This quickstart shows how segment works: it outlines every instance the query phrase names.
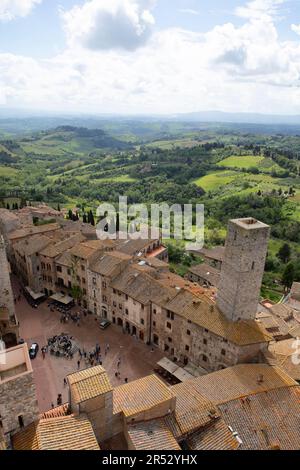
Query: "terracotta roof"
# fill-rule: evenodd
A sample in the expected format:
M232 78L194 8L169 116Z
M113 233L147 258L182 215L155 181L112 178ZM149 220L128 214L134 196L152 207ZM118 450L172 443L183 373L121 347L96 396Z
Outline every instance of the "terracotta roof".
M110 240L94 240L88 241L88 240L75 245L70 251L72 255L82 259L88 259L93 255L99 251L105 251L113 249L114 245L114 241Z
M204 264L200 264L190 267L189 272L207 281L212 285L217 287L220 279L220 272L216 269L207 264L203 263Z
M59 230L60 228L59 224L55 223L51 224L49 224L38 226L34 226L27 228L19 229L12 232L8 235L8 239L11 240L15 240L19 238L24 238L28 236L32 236L33 235L46 233L52 231Z
M85 237L79 233L57 243L53 243L49 246L48 246L44 249L40 250L39 254L46 257L53 258L54 258L62 254L67 250L70 249L76 244L80 242L85 240Z
M293 361L293 356L296 352L296 346L295 339L293 338L273 343L269 346L269 350L276 360L278 366L282 368L287 374L295 380L298 381L300 380L300 365Z
M115 278L111 284L111 287L126 294L142 304L147 304L151 301L159 305L164 305L169 302L170 299L176 295L176 291L164 286L159 280L152 277L159 274L154 269L146 265L143 266L133 265L127 267L119 276Z
M171 387L171 391L176 397L176 407L171 419L167 418L171 426L176 437L181 437L190 434L195 431L206 426L216 417L220 415L215 405L211 401L210 399L200 394L193 386L192 381L188 381ZM170 421L175 418L176 423L176 427Z
M13 449L16 450L39 450L40 448L38 440L37 430L38 428L38 422L34 422L28 426L23 430L14 435L12 438Z
M225 422L222 418L218 418L204 429L199 431L195 433L187 439L187 444L190 450L198 450L196 451L205 450L235 450L240 446L236 438L235 438Z
M210 249L204 248L200 250L199 249L199 254L204 256L206 258L219 261L223 261L225 254L225 247L223 246L218 246Z
M231 322L221 313L213 301L206 295L195 295L185 290L181 290L165 307L165 308L210 331L216 335L227 339L235 344L244 345L269 342L272 338L258 322L251 320L247 321Z
M69 414L69 404L65 404L58 407L56 407L48 411L43 413L40 415L40 419L44 419L55 418L59 417L66 416Z
M71 251L68 251L64 253L56 259L56 264L62 265L68 267L72 267L72 256L70 252Z
M93 398L112 391L112 387L106 372L100 365L95 367L86 369L67 376L69 382L72 395L76 403L80 403Z
M118 242L118 250L129 255L135 255L145 250L148 246L159 240L154 240L148 239L146 240L142 239L134 240L129 239L127 240L123 240Z
M45 420L41 420L38 427L38 436L39 446L41 450L101 450L96 439L91 423L85 416L81 415L82 416L73 416L63 417Z
M14 435L12 439L14 450L100 450L91 423L84 415L78 416L71 415L62 417L46 419L42 419L32 424L23 430Z
M128 255L117 251L113 251L102 256L93 263L91 264L90 269L93 272L100 274L104 276L110 277L114 275L119 274L118 270L122 264L127 261L129 262L132 258Z
M273 367L266 364L242 364L205 375L185 383L191 385L202 395L217 405L241 398L276 389L291 387L298 385L294 380L278 367Z
M174 397L170 389L155 375L151 375L115 388L113 394L114 414L123 412L123 414L127 417L149 410Z
M181 450L181 449L169 428L168 427L164 419L158 419L128 426L127 432L130 439L133 445L135 450Z
M48 237L44 235L33 235L33 236L24 240L21 240L15 244L15 250L27 256L29 256L35 253L37 253L41 250L45 249L50 243L51 245L51 239Z
M240 449L245 450L266 450L270 449L293 450L298 450L300 447L300 386L295 386L291 387L287 387L277 388L249 396L245 400L238 399L222 404L219 407L225 422L232 427L233 431L237 433L242 442Z

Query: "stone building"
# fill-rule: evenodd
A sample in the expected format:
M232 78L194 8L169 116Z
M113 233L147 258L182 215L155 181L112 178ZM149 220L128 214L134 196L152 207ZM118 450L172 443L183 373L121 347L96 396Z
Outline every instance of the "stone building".
M3 237L0 236L0 337L5 343L7 347L16 345L19 336L18 329L18 322L16 317L14 299L10 277L10 267L7 260L5 243Z
M254 320L255 318L260 297L260 292L266 257L270 231L270 227L252 218L238 219L229 221L225 250L224 260L222 264L221 277L218 289L217 304L222 313L231 321L235 322L241 320Z
M37 419L38 415L38 405L37 403L31 363L29 356L27 344L22 344L15 347L0 351L0 421L2 430L8 445L10 445L10 438L17 432Z
M220 279L220 271L215 268L205 263L204 263L190 267L188 272L186 276L187 279L192 282L196 282L204 287L218 287Z
M117 387L113 388L104 369L99 366L74 373L68 376L69 392L69 404L42 414L37 421L15 435L12 440L13 448L17 450L95 450L101 447L113 450L235 450L300 450L299 423L299 406L300 388L296 382L278 367L273 367L266 364L243 364L186 381L170 388L154 374Z

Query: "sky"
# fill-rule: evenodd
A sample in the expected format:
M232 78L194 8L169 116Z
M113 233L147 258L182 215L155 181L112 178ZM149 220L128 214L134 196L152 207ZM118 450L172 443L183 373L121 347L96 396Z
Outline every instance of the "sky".
M300 114L300 0L61 0L0 0L0 105L1 109L18 108L48 112L104 114L174 114L211 110L273 114Z

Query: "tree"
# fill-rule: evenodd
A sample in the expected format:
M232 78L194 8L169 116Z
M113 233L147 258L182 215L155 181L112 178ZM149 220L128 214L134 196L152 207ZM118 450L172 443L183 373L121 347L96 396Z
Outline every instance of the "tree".
M290 246L286 243L284 243L279 250L277 254L277 256L282 262L286 264L290 261L291 257L291 250Z
M91 210L90 209L89 214L90 224L93 226L95 226L95 223L94 216Z
M77 303L79 301L82 299L83 293L80 287L75 285L75 286L72 287L71 291L71 295L75 301L76 299Z
M295 268L293 263L288 263L283 273L282 278L282 282L284 286L287 290L291 288L295 278Z

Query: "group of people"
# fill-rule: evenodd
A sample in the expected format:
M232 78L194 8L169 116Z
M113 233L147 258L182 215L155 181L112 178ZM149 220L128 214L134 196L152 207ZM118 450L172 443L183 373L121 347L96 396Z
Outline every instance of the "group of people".
M48 339L48 346L50 349L50 353L58 357L64 357L69 359L73 359L75 346L73 337L63 333L60 334L62 335L56 335L51 338Z

